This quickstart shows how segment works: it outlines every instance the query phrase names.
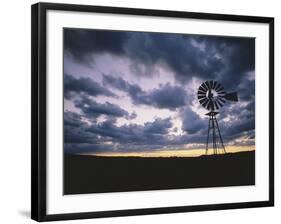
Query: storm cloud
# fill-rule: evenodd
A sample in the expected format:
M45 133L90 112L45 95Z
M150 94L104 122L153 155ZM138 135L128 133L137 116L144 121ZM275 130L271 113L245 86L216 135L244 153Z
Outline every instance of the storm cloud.
M64 94L65 98L70 99L71 97L76 95L76 93L86 93L92 96L104 95L107 96L115 96L115 94L103 87L98 83L89 78L76 78L70 75L66 74L64 76Z
M87 62L92 53L96 53L94 54L108 52L119 55L125 53L124 46L129 37L129 34L125 32L103 31L102 30L94 32L89 29L72 29L64 28L64 49L70 53L77 60L81 62Z
M73 151L72 147L75 145L79 145L79 143L84 143L84 148L83 152L87 151L87 147L85 147L85 143L87 146L92 145L92 150L97 151L102 147L97 147L97 143L98 141L100 146L106 143L111 142L111 149L114 145L122 148L122 144L127 147L127 151L131 151L130 145L136 145L140 147L147 147L147 144L151 144L150 148L156 145L160 146L164 144L168 144L169 142L166 138L170 128L172 127L172 123L170 118L162 119L158 118L152 122L147 122L142 125L133 124L118 126L116 124L116 120L112 119L107 120L99 123L95 123L90 125L82 121L82 116L72 112L65 112L66 115L64 119L65 127L64 126L65 139L67 144L66 149L68 151ZM82 150L78 147L77 147L76 151Z
M131 84L127 82L121 78L117 78L103 74L103 81L104 85L109 85L114 88L127 92L130 97L135 104L140 104L153 106L159 108L166 108L172 110L186 105L187 94L184 89L180 86L173 86L169 83L154 89L148 92L143 91L141 87L135 84Z
M181 112L182 120L182 129L188 133L190 134L194 134L199 132L203 129L206 129L207 120L205 119L200 118L199 115L194 112L188 107L187 107Z
M130 114L119 106L108 102L104 103L98 103L95 101L89 98L88 96L82 95L80 98L74 101L76 107L81 109L84 115L89 116L87 117L95 118L101 115L106 115L116 117L122 117L131 118L129 117L135 118L135 114L130 115Z

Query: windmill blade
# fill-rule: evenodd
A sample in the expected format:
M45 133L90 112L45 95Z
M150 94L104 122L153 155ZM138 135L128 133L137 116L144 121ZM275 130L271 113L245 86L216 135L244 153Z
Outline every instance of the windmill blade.
M204 98L199 100L200 104L202 104L208 100L207 98Z
M204 99L200 102L203 107L207 107L206 106L209 101L206 97L205 99Z
M217 85L220 84L216 81L214 81L213 89L215 89L216 91Z
M203 95L199 95L197 96L198 100L200 100L206 98L205 94L203 97Z
M206 81L205 84L207 85L208 89L208 90L212 88L211 87L209 81Z
M210 99L206 105L206 109L210 110L211 106L210 105Z
M218 95L222 97L224 97L227 93L224 91L220 91L222 92L218 92Z
M220 101L219 100L218 98L217 102L221 108L223 105L224 104Z
M204 95L198 95L197 97L199 100L205 98L206 100L206 96Z
M215 88L216 92L217 91L222 87L223 88L220 83L217 82L217 86Z
M202 83L202 85L200 85L206 89L206 93L208 90L208 85L207 87L206 83Z
M198 93L202 94L206 94L206 92L204 91L198 90L197 94L200 94Z
M223 90L223 91L216 92L219 93L217 94L221 96L226 94L226 91Z
M213 85L214 85L213 81L211 79L210 84L211 89L213 89Z
M197 95L205 95L206 97L206 92L203 92L199 91L198 90Z
M220 94L226 94L226 92L223 88L222 90L218 90L217 93Z
M200 93L197 93L197 96L202 96L206 97L206 96L205 92L204 94Z
M226 101L225 102L224 98L220 97L218 97L218 100L222 103L224 104Z
M208 102L208 98L202 98L204 99L200 99L199 102L204 108Z
M238 99L237 92L230 92L232 93L228 93L224 95L224 97L226 100L238 102Z
M206 108L209 102L209 99L206 100L208 101L206 101L201 105Z
M206 91L209 90L202 85L199 87L199 91L200 90L204 92L208 92Z
M224 87L220 85L220 87L215 91L219 92L224 90Z
M219 107L216 101L214 101L214 104L217 110L219 109Z

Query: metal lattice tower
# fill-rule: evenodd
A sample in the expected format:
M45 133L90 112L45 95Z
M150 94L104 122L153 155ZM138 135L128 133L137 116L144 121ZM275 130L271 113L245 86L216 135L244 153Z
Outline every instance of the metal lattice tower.
M205 114L209 116L209 121L207 138L206 147L206 154L208 154L209 144L210 134L211 136L213 149L213 153L215 154L219 154L226 153L226 152L223 141L221 135L218 123L216 117L216 115L219 113L217 112L208 112L210 113Z
M210 141L210 137L212 140L213 154L217 154L226 153L218 122L216 117L219 113L218 111L220 107L222 107L227 100L232 101L238 101L237 92L226 93L222 85L216 81L207 81L202 83L199 88L197 94L198 99L201 105L209 111L206 115L209 116L209 121L207 137L206 146L206 154L208 154L209 147Z

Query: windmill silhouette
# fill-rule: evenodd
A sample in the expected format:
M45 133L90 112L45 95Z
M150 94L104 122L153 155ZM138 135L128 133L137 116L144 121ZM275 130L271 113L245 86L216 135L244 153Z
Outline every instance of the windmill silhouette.
M205 153L208 154L210 134L212 138L212 145L214 154L226 153L225 147L223 141L216 116L219 114L219 108L221 108L227 100L237 102L238 100L237 92L233 92L227 93L222 85L216 81L210 80L212 81L207 81L201 84L198 89L197 96L200 104L209 111L206 115L209 116L209 120Z

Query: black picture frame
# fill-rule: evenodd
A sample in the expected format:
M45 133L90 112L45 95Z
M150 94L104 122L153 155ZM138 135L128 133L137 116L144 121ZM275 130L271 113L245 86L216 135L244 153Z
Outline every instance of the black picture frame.
M32 62L31 66L32 80L32 87L31 91L32 95L31 115L32 137L32 150L31 161L32 159L31 174L32 178L31 183L31 218L37 221L48 221L107 217L155 214L200 211L259 207L274 206L274 18L266 17L231 15L174 11L127 8L65 4L43 3L32 4L32 16L31 20L32 30L32 41L31 56ZM81 12L94 12L129 15L154 16L199 19L223 21L245 22L249 22L269 24L269 115L269 195L269 201L264 201L203 205L190 206L168 207L137 209L108 211L62 214L54 214L50 215L46 213L46 146L47 142L46 137L47 121L46 88L46 14L48 10L59 10Z

